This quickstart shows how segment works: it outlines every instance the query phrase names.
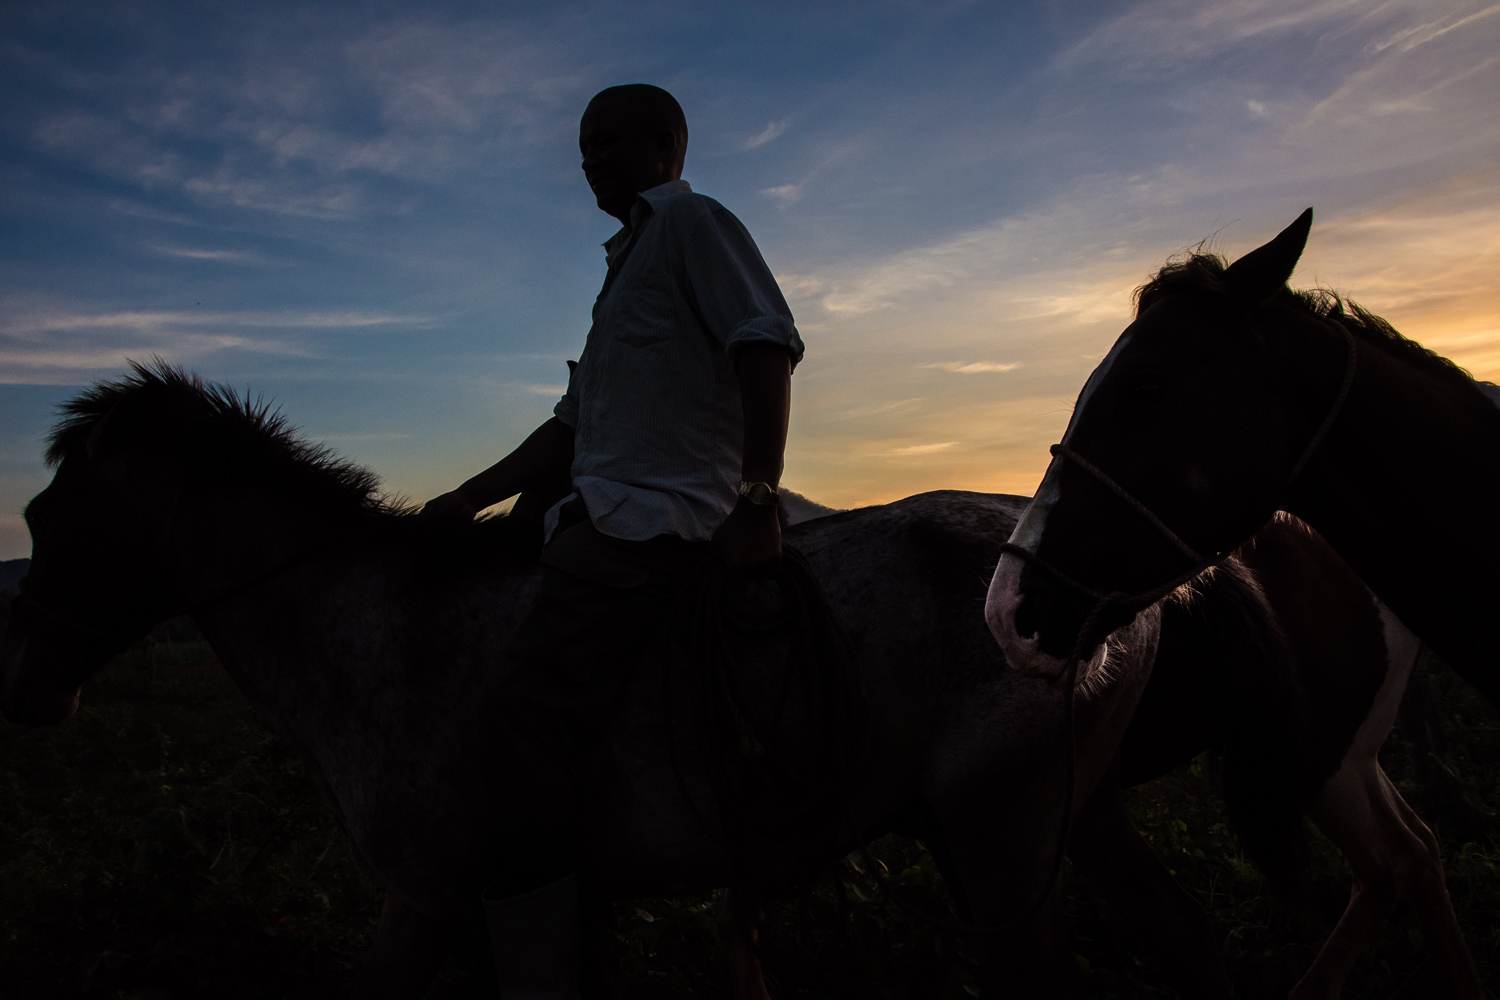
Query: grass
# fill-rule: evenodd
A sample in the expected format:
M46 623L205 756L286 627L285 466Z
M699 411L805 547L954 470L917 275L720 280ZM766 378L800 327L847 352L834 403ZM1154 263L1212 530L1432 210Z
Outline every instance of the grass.
M379 893L359 875L307 769L242 699L203 643L157 637L122 655L86 687L81 711L65 725L47 731L0 724L0 999L73 997L160 1000L201 996L275 1000L343 996L367 948L379 911ZM882 896L860 864L846 858L804 898L768 905L763 951L773 994L778 998L849 997L962 1000L975 992L970 946L911 918ZM1215 778L1203 762L1129 793L1135 819L1180 880L1208 909L1241 998L1282 997L1317 952L1323 933L1271 901L1224 824ZM1393 736L1381 755L1387 771L1441 839L1455 908L1488 985L1500 984L1500 716L1440 664L1432 665L1433 685L1451 751L1428 786L1414 784L1410 747ZM609 936L617 981L629 999L727 995L728 982L715 931L715 897L617 903ZM1157 971L1135 959L1126 926L1068 872L1065 888L1075 936L1081 996L1120 999L1164 996ZM1418 932L1408 913L1399 910L1354 973L1346 996L1354 998L1434 998ZM885 837L874 853L911 900L929 912L947 913L942 881L918 844ZM494 995L482 941L463 939L430 997L447 1000ZM1314 836L1312 898L1330 923L1347 899L1348 877L1335 848Z

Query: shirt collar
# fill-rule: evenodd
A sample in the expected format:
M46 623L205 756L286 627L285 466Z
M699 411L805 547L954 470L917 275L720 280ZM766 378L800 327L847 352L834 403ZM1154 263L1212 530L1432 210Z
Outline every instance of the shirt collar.
M654 212L659 202L675 194L692 192L691 186L687 181L679 179L667 182L639 193L637 200L631 210L631 225L620 229L603 244L607 261L612 260L615 254L628 240L631 233L643 224L647 215Z

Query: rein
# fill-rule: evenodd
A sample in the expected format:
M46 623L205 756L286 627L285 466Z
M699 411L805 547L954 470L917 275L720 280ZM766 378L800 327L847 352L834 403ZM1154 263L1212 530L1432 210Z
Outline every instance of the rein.
M1079 631L1063 671L1066 689L1067 775L1063 812L1047 887L1032 906L1020 917L989 928L952 927L972 933L990 932L1005 929L1037 912L1053 891L1060 876L1070 830L1072 806L1076 791L1074 707L1078 666L1101 616L1111 607L1124 606L1148 607L1193 579L1226 555L1220 552L1206 559L1180 538L1163 519L1091 461L1061 442L1049 448L1054 458L1073 462L1151 524L1167 542L1189 559L1191 566L1186 572L1164 584L1134 595L1119 591L1103 592L1084 584L1030 550L1008 541L1001 546L1002 555L1011 554L1037 567L1094 602ZM1357 343L1345 324L1331 317L1324 317L1341 333L1345 349L1345 368L1338 391L1324 417L1293 466L1281 491L1289 489L1304 469L1336 421L1352 389L1357 367Z

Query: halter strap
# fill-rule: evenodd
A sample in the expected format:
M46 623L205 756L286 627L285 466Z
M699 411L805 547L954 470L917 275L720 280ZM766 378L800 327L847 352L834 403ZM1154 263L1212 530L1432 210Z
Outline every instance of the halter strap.
M1190 546L1159 516L1095 464L1065 444L1060 442L1050 447L1052 456L1073 462L1140 515L1196 567L1192 575L1223 556L1223 552L1206 559ZM1283 492L1292 486L1317 451L1339 416L1352 389L1357 369L1357 342L1344 323L1332 317L1325 318L1341 334L1345 348L1345 367L1339 388L1323 419L1294 464L1282 488ZM1008 543L1006 551L1034 562L1072 588L1098 601L1100 594L1047 564L1030 551ZM1149 591L1123 600L1132 603L1154 592Z
M1055 457L1062 457L1072 462L1091 475L1156 528L1163 537L1171 543L1193 563L1201 563L1205 561L1194 549L1185 542L1156 514L1098 467L1065 444L1057 443L1050 447L1050 453Z
M1285 488L1289 488L1303 470L1337 419L1351 391L1357 369L1357 345L1353 336L1344 323L1331 317L1326 318L1340 332L1345 343L1346 357L1345 371L1337 394L1324 419L1290 472Z

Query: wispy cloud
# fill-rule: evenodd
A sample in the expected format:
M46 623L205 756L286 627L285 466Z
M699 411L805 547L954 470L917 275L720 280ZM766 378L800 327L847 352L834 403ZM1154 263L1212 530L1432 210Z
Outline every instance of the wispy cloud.
M765 145L783 134L790 122L790 118L770 123L759 133L745 141L741 147L747 151Z
M762 189L761 194L774 199L784 205L793 203L801 198L801 184L785 184L778 186Z
M1376 54L1393 46L1405 51L1426 43L1485 18L1500 12L1500 4L1495 4L1466 15L1463 11L1449 11L1444 17L1403 28L1388 37L1372 43L1366 49L1367 54Z
M1364 18L1387 20L1400 13L1420 9L1419 0L1398 0L1373 7L1359 0L1148 0L1131 5L1058 55L1053 68L1067 72L1087 65L1125 76L1163 76L1205 61L1252 42L1286 37Z
M977 362L938 362L921 365L922 368L938 369L961 374L1008 372L1020 367L1019 363Z
M130 361L159 356L172 363L199 363L226 352L308 359L325 357L327 352L317 335L356 330L407 330L431 325L431 317L352 311L127 311L107 312L13 307L0 313L0 383L49 383L85 379L93 373L120 369Z
M262 266L270 265L274 262L253 251L204 249L186 247L154 246L150 248L156 254L184 259L239 264L248 264Z
M90 313L62 311L17 312L0 323L0 333L16 336L26 336L58 331L122 329L147 332L188 327L251 327L265 329L296 329L331 330L397 326L408 327L429 326L433 321L433 317L349 311L249 311L227 312L163 311L127 311L107 313Z
M89 97L71 108L37 118L30 137L49 152L96 172L136 183L151 191L176 190L199 202L296 217L339 218L388 207L388 201L371 196L371 183L381 176L430 183L554 139L576 113L560 116L561 108L574 109L586 85L567 46L587 43L575 33L521 35L500 23L461 24L417 16L375 22L331 44L332 26L309 14L308 34L267 47L267 39L251 36L214 63L179 67L172 73L140 74L132 62L128 81L101 71L71 74L69 82Z
M318 434L314 432L308 432L307 437L331 444L352 444L370 442L404 441L413 439L416 435L406 432L367 432Z
M923 402L923 397L913 397L905 399L855 407L844 411L839 415L846 419L865 419L908 412L917 407Z
M879 451L874 453L877 457L909 457L920 456L948 450L958 445L958 441L945 441L898 447L893 449Z
M234 350L257 354L297 357L314 357L305 346L283 340L192 333L179 334L145 340L131 347L113 341L103 343L86 341L58 344L35 344L0 336L0 383L46 383L86 380L88 373L120 370L132 360L147 360L156 355L172 363L186 363L220 352ZM68 378L58 379L58 374L66 374Z

